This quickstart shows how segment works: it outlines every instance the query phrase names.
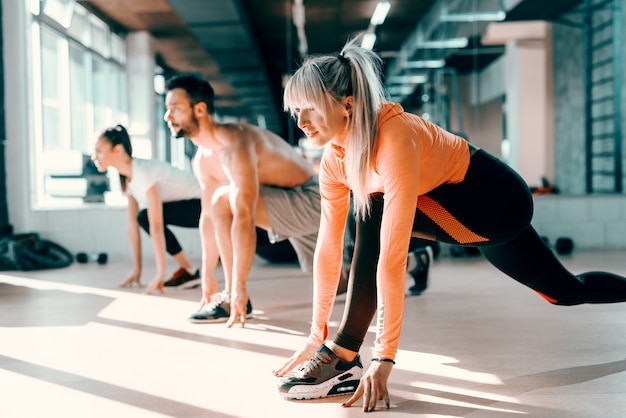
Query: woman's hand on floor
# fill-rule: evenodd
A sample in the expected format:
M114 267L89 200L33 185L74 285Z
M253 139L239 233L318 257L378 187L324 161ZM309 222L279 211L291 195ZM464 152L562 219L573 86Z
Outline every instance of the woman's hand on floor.
M358 389L349 400L341 405L345 407L349 407L363 396L363 412L370 412L374 411L379 400L384 400L386 408L389 409L390 405L390 400L387 385L387 383L393 367L393 363L380 361L372 361L368 369L361 379Z
M218 300L220 297L220 293L217 287L213 287L209 289L203 289L200 304L196 312L202 311L205 307L213 302Z
M140 273L133 271L127 277L122 283L120 283L118 287L123 288L128 288L133 287L136 283L137 287L142 287L144 286L140 283Z
M151 280L146 289L145 294L149 295L153 294L157 289L161 295L164 294L164 282L163 278L159 277L157 277L152 280Z
M302 349L297 351L281 366L273 371L274 375L278 377L284 376L288 373L295 369L299 369L303 364L311 359L315 354L320 346L311 343L307 343L307 345Z

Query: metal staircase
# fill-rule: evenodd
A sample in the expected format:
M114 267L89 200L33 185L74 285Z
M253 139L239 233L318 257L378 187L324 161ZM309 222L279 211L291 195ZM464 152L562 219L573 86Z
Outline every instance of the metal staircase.
M586 149L586 193L623 193L623 171L621 111L622 61L621 49L622 45L622 21L621 0L585 0L583 11L584 18L585 90L585 127Z

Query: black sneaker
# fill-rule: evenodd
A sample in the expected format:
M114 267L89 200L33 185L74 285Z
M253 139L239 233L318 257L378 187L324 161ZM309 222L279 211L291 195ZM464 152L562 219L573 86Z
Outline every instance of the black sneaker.
M321 398L354 393L358 387L363 371L363 367L359 355L351 362L344 361L325 345L321 345L314 357L294 376L282 379L279 385L279 391L285 398L297 400Z
M224 291L216 294L211 302L205 309L193 314L188 318L191 323L211 323L226 322L230 317L230 298L228 293ZM252 318L252 306L250 300L248 298L246 312L246 318Z
M430 246L416 249L409 254L414 257L416 263L415 267L408 271L413 278L416 283L408 289L411 295L419 295L427 289L428 285L428 276L431 263L432 265L433 256L433 252Z
M199 269L192 275L185 269L181 267L173 274L171 278L164 283L164 286L169 287L178 287L182 289L186 289L195 287L199 286L201 282Z

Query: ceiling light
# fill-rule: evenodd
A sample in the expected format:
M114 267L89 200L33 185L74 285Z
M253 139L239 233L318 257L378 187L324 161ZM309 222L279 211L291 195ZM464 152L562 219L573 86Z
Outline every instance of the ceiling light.
M390 1L382 1L377 3L376 7L370 21L370 24L375 26L380 25L385 21L386 17L391 5Z
M427 82L428 78L426 75L405 75L403 76L393 76L389 81L390 83L397 84L422 84Z
M503 21L506 17L506 13L503 11L495 11L491 12L463 13L448 14L444 14L440 16L439 20L442 22L486 22Z
M412 86L402 85L400 86L391 86L387 88L387 91L390 95L395 96L407 96L412 94L415 90L415 86Z
M430 49L465 48L468 44L468 37L463 37L461 38L453 38L442 40L437 40L417 42L416 46L417 48Z
M362 38L361 46L365 49L372 50L374 45L376 41L376 34L372 33L367 33L363 35L363 40Z
M445 59L433 59L431 60L415 60L402 62L401 64L403 68L443 68L445 65Z

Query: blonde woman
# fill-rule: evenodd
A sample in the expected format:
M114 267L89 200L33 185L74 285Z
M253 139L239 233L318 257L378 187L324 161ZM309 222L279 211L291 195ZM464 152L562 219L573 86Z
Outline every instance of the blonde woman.
M363 396L363 411L373 411L379 399L389 407L388 380L394 364L403 320L407 252L411 236L458 245L478 247L486 259L503 272L533 290L555 306L626 301L626 279L609 273L593 272L575 275L566 270L532 227L533 200L527 185L509 166L463 139L416 115L405 112L401 105L386 101L381 78L381 60L374 52L361 48L352 40L339 53L308 58L287 83L284 94L285 108L295 116L299 127L316 146L326 146L320 165L319 176L322 215L315 253L312 327L307 343L274 372L278 377L304 365L296 374L281 381L279 389L286 398L305 399L355 392L343 405L348 407ZM335 339L327 344L328 324L340 275L343 235L349 208L350 191L353 195L357 234L344 315ZM365 373L358 353L370 323L376 314L376 338L371 362Z
M201 188L194 174L174 167L170 164L160 160L136 158L132 156L132 146L128 132L121 124L102 131L97 140L92 159L100 172L104 172L110 167L114 167L119 172L122 189L128 199L128 234L132 250L134 266L132 271L120 285L122 287L141 286L142 261L140 227L151 237L156 263L156 274L148 285L146 293L150 294L158 290L162 295L164 286L185 288L200 285L200 274L188 258L168 225L190 228L198 228L201 206ZM166 251L180 266L166 282Z

